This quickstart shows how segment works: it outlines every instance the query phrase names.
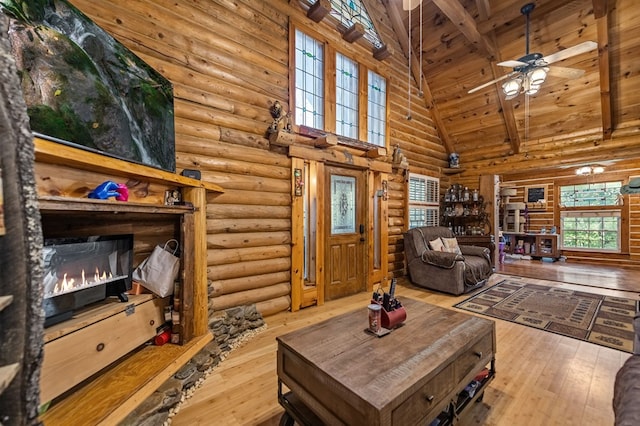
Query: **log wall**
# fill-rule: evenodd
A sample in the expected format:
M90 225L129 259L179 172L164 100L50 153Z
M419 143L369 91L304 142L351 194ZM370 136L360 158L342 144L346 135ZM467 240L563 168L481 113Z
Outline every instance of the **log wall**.
M269 146L266 131L272 119L269 112L270 104L277 99L284 105L289 105L289 20L327 37L334 46L388 78L389 114L389 154L397 144L413 164L436 176L446 157L428 111L414 81L408 79L407 62L380 0L372 15L383 39L395 53L383 61L374 60L369 46L359 42L350 44L343 41L339 32L326 22L315 23L308 19L297 1L213 0L198 2L177 2L166 0L71 0L74 5L171 81L174 85L177 171L187 168L201 170L202 179L218 184L225 189L225 194L208 197L207 224L209 307L216 311L234 306L255 303L262 315L266 315L290 308L291 232L291 161L284 151ZM400 275L403 269L401 236L404 226L403 174L390 176L390 204L389 275ZM411 91L411 120L407 119Z
M547 200L547 207L540 210L534 210L529 213L530 221L530 230L538 233L543 226L548 230L552 226L560 226L559 211L557 207L559 200L554 187L558 185L587 183L598 181L609 181L621 180L626 184L631 177L640 177L640 160L632 159L606 165L604 174L594 176L575 176L575 168L566 168L549 171L540 170L536 172L511 173L503 175L501 185L505 187L515 187L517 191L516 196L510 197L510 202L525 202L525 190L526 186L537 186L546 185L548 193ZM640 266L640 194L629 194L623 196L624 207L622 216L626 213L628 217L623 217L622 231L622 253L616 254L610 254L574 251L562 251L568 262L586 262L600 264L612 264L628 266Z

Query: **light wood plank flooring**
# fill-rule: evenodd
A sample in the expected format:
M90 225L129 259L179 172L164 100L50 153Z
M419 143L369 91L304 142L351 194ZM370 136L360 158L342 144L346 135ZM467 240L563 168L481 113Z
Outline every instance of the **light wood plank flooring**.
M613 414L611 404L615 374L630 354L504 321L497 320L496 378L486 391L483 402L477 404L461 420L460 425L613 425ZM215 370L173 418L173 425L277 425L283 410L277 402L276 336L354 309L363 309L363 326L366 326L366 305L370 294L361 293L294 313L285 312L266 318L267 329L234 351ZM587 291L637 298L639 294L614 289L628 287L638 271L605 267L606 285L612 289L600 289L604 280L602 268L592 268L578 265L518 261L518 264L505 264L499 272L535 276L539 278L555 280L572 278L568 281L594 286ZM400 280L397 298L414 298L448 308L469 296L457 297L433 292L413 286L405 280ZM501 275L494 275L489 284L499 281ZM636 283L636 291L640 292L640 286Z

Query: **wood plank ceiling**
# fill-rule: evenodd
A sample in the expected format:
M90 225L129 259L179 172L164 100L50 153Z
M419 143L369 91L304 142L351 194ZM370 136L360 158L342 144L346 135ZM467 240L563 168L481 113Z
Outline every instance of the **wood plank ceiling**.
M411 13L412 71L417 83L422 81L425 103L432 113L443 143L447 150L475 160L526 154L532 144L570 137L589 138L598 144L611 138L615 131L637 132L639 123L640 79L638 68L630 69L630 61L623 60L625 54L632 50L638 52L640 10L624 1L602 0L537 0L530 21L530 52L539 52L544 56L590 40L598 43L598 49L569 58L554 65L585 70L585 75L576 79L566 79L550 74L537 95L527 97L523 95L505 101L500 82L468 95L468 90L506 74L513 69L497 66L498 62L523 57L526 50L525 32L526 20L520 10L527 0L423 0ZM383 0L395 31L406 54L408 36L409 12L402 10L402 0ZM612 42L616 48L612 55L610 48ZM618 9L625 3L624 12ZM422 65L417 62L422 56Z

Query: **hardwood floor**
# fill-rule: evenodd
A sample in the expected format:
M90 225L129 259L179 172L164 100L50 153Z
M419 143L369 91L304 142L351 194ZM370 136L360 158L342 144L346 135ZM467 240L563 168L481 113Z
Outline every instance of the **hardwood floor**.
M483 402L477 404L459 420L461 425L612 425L614 420L611 404L615 374L630 354L513 323L496 320L497 336L496 377L485 393ZM366 305L370 294L362 293L329 302L322 306L307 308L296 313L284 312L266 318L267 328L230 354L183 405L171 422L175 425L277 425L283 410L277 402L276 336L354 309L363 309L363 324L366 324ZM520 274L542 279L571 282L592 287L588 291L634 298L638 298L640 287L636 282L634 292L620 290L630 288L636 274L631 270L626 269L591 267L579 265L519 261L505 264L491 279L489 286L504 278L501 274ZM469 296L458 297L434 292L416 287L402 279L396 293L398 298L413 298L448 308ZM571 284L561 284L568 287L576 287Z
M508 260L504 263L499 265L496 272L501 273L572 283L595 287L636 292L640 292L640 269L625 267L599 266L587 264L558 262L551 263L534 260Z

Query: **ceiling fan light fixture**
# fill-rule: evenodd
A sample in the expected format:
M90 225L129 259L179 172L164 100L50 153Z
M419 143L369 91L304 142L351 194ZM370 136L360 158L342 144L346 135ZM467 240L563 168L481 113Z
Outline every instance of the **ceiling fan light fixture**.
M540 85L529 84L528 86L529 87L525 89L524 92L527 95L534 95L539 92L540 86Z
M527 78L529 79L531 86L540 86L546 79L547 74L550 68L547 67L540 67L542 68L537 68L531 71L527 74Z
M516 77L511 79L507 81L502 85L503 93L506 95L507 99L511 99L519 94L522 87L522 80Z

